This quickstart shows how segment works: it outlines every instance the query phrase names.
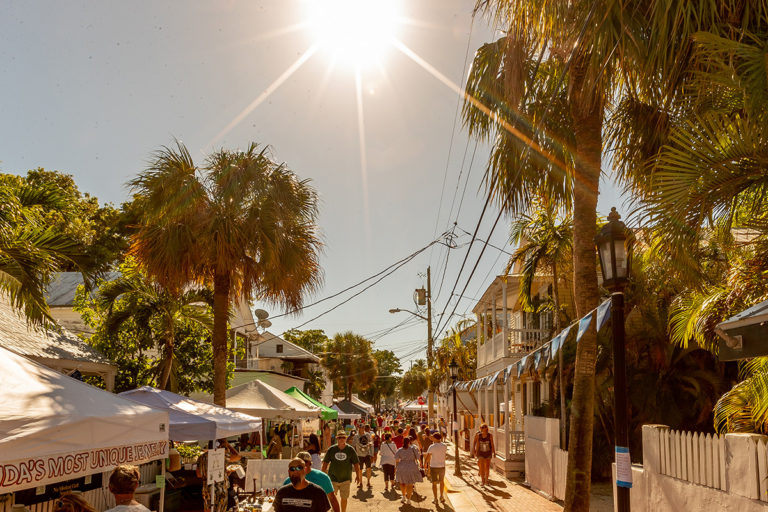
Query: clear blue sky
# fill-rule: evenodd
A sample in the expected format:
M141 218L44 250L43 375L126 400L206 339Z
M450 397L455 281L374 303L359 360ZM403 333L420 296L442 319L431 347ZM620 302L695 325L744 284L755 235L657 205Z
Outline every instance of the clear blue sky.
M116 204L128 198L125 182L143 169L152 151L178 137L200 161L212 147L242 148L252 141L272 146L274 159L283 161L301 177L310 178L321 196L320 224L326 245L322 260L325 286L308 303L341 290L376 273L427 244L455 221L463 230L474 230L484 199L480 185L489 148L469 142L456 117L457 94L398 48L386 49L376 65L365 66L360 75L362 121L358 112L354 65L333 59L324 48L296 64L317 41L314 32L305 26L309 2L295 0L206 2L94 1L82 2L5 1L0 9L0 119L0 171L21 174L36 166L73 174L81 190ZM430 249L360 296L304 327L324 329L330 335L345 329L374 336L409 317L387 313L391 307L414 309L411 293L425 282L420 275L431 264L437 313L445 306L467 247L453 249L445 266L446 248ZM466 55L494 36L484 19L471 20L473 0L425 0L404 2L395 35L400 42L452 82L461 86ZM424 356L426 325L415 321L376 340L376 348L389 348L407 360ZM497 249L488 248L465 294L478 297L506 261ZM303 323L349 297L349 293L306 310L302 315L275 319L272 331L278 333ZM612 186L604 184L598 211L604 215L619 200ZM507 218L490 239L497 246L507 245ZM485 238L498 211L491 207L479 232ZM472 300L463 298L456 312L471 310ZM293 65L299 66L276 87L272 86ZM470 269L479 254L477 243L467 263ZM468 270L459 279L458 291L465 286ZM460 236L457 244L466 244L470 237ZM360 121L365 150L361 153ZM282 311L266 307L275 316Z

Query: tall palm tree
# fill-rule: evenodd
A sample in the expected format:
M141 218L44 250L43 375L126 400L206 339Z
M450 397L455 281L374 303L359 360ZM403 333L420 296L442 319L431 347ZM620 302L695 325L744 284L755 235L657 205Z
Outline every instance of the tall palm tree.
M602 136L605 105L616 80L624 25L628 20L619 2L608 0L596 2L547 2L539 0L477 0L476 9L485 13L505 31L506 35L496 43L496 49L487 47L477 53L466 86L468 95L485 104L494 114L490 117L471 100L465 104L464 119L472 134L494 142L486 176L489 191L505 211L516 214L527 210L532 191L571 207L573 214L573 245L574 299L577 315L583 315L597 306L599 298L594 240L602 151ZM577 347L571 415L566 510L589 510L597 339L594 328L590 328Z
M506 275L516 263L522 264L519 296L523 309L527 311L535 311L532 296L532 288L535 278L544 267L552 275L553 323L554 332L559 333L561 329L560 275L566 275L572 259L572 220L569 215L559 216L556 205L550 201L537 201L532 204L531 212L522 214L513 222L511 230L511 239L518 247L508 261ZM564 369L563 350L558 350L558 373L560 396L560 408L561 446L566 447L566 415L563 377Z
M715 428L719 433L738 432L750 432L768 434L768 357L757 357L741 363L740 370L741 381L719 399L715 407Z
M227 327L230 304L250 296L295 310L302 305L305 294L314 290L320 282L319 254L322 245L317 230L317 198L314 190L285 166L272 161L265 149L252 144L244 151L221 150L210 155L202 167L195 165L186 147L177 140L175 148L164 147L156 153L148 169L129 183L136 195L137 211L142 213L130 249L150 275L171 292L177 292L192 282L213 287L214 403L225 406L226 396Z
M177 294L173 293L145 277L128 262L122 268L124 273L117 278L102 284L95 299L102 309L106 310L105 327L108 332L116 332L127 321L134 320L138 328L148 330L148 337L155 337L152 333L156 333L156 338L152 340L154 345L159 347L162 355L159 371L156 381L159 388L174 391L169 385L174 366L176 333L188 322L196 323L211 332L213 328L213 318L209 307L212 303L212 294L207 290L188 290Z
M27 184L0 183L0 290L7 294L13 307L24 312L28 322L34 325L54 324L46 299L46 289L56 271L68 264L82 271L85 279L89 280L89 262L84 250L76 241L45 223L40 213L43 209L60 207L64 198L50 187L32 187Z

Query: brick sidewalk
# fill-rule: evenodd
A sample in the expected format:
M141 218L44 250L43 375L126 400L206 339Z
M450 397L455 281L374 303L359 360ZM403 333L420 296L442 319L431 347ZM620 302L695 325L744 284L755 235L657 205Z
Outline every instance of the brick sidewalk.
M462 451L460 455L461 459L462 478L454 476L453 456L449 457L446 478L449 484L448 498L454 511L483 512L495 511L504 512L560 512L564 510L562 506L540 495L518 482L508 480L492 470L490 474L490 481L492 485L488 488L481 488L476 461L468 457L467 453ZM449 453L453 454L452 444Z

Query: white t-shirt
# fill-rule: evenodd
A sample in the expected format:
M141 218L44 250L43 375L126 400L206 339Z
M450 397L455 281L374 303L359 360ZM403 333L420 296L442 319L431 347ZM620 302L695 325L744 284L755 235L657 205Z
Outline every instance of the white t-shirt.
M118 505L113 508L106 511L107 512L152 512L142 504L138 504L136 505Z
M444 468L446 463L447 445L441 442L436 442L431 444L425 453L431 455L429 466L435 468Z
M395 454L398 449L394 442L382 443L379 450L381 459L380 464L382 465L386 464L395 465Z

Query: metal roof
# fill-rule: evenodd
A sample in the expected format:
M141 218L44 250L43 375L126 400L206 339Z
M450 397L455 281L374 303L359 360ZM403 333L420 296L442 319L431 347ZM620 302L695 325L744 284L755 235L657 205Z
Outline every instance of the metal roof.
M11 305L7 297L0 293L0 345L18 354L35 358L44 358L101 363L111 365L109 359L71 332L63 328L59 331L47 330L36 330L28 326L24 319Z

